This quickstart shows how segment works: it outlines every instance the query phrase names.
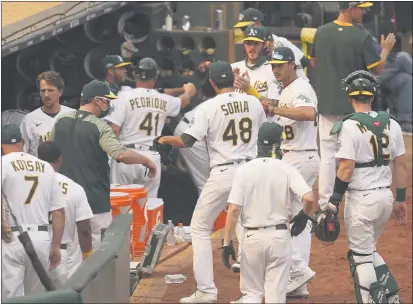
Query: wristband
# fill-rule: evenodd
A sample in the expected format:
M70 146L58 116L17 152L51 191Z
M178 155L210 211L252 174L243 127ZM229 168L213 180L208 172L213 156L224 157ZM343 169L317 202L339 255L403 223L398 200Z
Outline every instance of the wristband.
M345 192L346 192L349 185L349 182L345 182L340 179L340 178L336 176L334 187L333 193L337 195L338 196L339 194L341 198Z
M251 95L257 98L258 99L260 99L262 97L254 88L250 86L249 91L248 89L247 94Z
M83 260L87 259L88 257L92 255L92 249L91 249L87 252L82 252L82 256Z
M160 93L164 93L164 88L158 88L158 92Z
M396 202L405 202L406 194L406 188L397 188L396 191Z

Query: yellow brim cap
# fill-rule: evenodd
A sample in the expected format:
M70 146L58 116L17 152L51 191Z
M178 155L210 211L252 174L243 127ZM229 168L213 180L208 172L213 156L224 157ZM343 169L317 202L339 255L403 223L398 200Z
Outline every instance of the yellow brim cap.
M118 97L111 92L109 95L104 95L104 97L111 99L117 99Z
M364 2L358 5L357 6L357 7L362 8L370 7L374 5L373 4L372 2Z
M245 27L255 22L251 21L241 21L239 22L232 27L235 28L240 28Z
M253 41L260 42L264 42L264 40L254 37L247 37L242 41Z
M271 60L266 63L268 64L280 64L287 63L290 61L282 60Z
M113 66L113 68L117 68L130 65L133 63L131 62L123 62L115 66Z
M363 95L371 96L375 95L371 92L367 91L356 91L352 92L348 95L351 96L356 96Z

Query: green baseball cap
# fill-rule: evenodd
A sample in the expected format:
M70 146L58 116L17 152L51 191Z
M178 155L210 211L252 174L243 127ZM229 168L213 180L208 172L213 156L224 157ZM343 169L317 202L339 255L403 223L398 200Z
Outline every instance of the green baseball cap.
M15 124L8 124L3 127L2 126L1 135L1 144L14 144L18 143L22 141L22 136L19 128L20 127Z
M231 65L227 62L223 61L219 61L217 62L211 63L208 67L210 80L211 80L218 83L228 79L234 79L234 76L233 71Z
M119 98L111 92L109 86L105 83L101 81L95 80L94 80L83 86L81 94L81 97L85 99L91 99L95 97L105 97L110 99L114 99Z
M102 59L102 63L105 70L109 68L117 68L127 66L133 64L130 62L125 62L121 56L117 55L107 55Z
M260 26L248 26L244 32L244 37L243 42L248 41L265 42L267 35L265 28Z
M272 59L268 60L268 64L281 64L289 62L295 62L295 57L293 52L290 48L286 47L279 47L275 48L271 56L271 58Z
M258 132L258 139L257 143L260 145L268 145L279 144L282 142L283 138L283 127L279 124L275 122L264 122L261 126Z
M261 22L261 24L264 20L264 16L262 12L257 9L253 8L248 8L240 13L239 16L239 21L232 27L235 28L240 28L245 27L255 22Z

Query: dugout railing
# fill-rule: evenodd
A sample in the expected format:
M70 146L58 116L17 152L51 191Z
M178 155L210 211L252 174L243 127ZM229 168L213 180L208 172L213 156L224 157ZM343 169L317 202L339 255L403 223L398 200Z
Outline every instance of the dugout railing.
M130 277L129 266L130 258L129 254L130 234L130 226L132 222L132 215L128 214L116 216L113 220L112 224L108 227L103 238L101 247L88 258L78 269L61 289L51 292L47 292L37 295L4 299L2 303L129 303L130 293Z

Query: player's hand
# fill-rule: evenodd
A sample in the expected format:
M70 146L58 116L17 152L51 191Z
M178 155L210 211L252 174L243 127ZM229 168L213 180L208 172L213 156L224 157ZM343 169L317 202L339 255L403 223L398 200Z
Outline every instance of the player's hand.
M237 68L233 68L233 73L237 75L241 74L240 73L240 69L236 67Z
M148 169L146 173L145 171L145 176L147 176L151 178L154 178L156 176L157 172L157 168L155 164L151 159L147 158L147 160L142 165L146 167Z
M250 87L250 84L249 79L246 78L236 74L234 74L234 87L246 93L247 93Z
M49 258L50 262L49 271L51 271L59 266L61 261L61 256L60 247L51 247L50 249Z
M406 223L407 217L406 205L405 202L395 202L393 206L394 213L396 218L396 223L399 225L403 225Z
M186 83L188 84L184 84L183 87L184 91L190 95L192 97L196 95L196 88L194 84L192 83Z
M389 52L392 50L396 42L396 38L394 34L395 33L390 33L390 35L389 33L385 39L383 34L382 36L381 34L381 45L382 49L384 49Z
M234 248L233 247L232 241L230 241L230 243L228 245L220 247L221 250L222 248L222 261L227 269L231 269L231 265L229 263L229 257L231 256L233 261L236 261L235 252Z

